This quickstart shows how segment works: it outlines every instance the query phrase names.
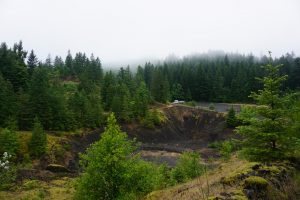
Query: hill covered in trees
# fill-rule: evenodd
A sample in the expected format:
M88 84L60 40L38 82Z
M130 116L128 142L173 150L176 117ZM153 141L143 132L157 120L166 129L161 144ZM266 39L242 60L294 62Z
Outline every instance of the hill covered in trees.
M256 91L262 88L262 84L256 81L255 77L265 76L261 66L268 62L267 57L258 58L251 55L230 54L202 55L191 56L175 60L167 60L162 64L153 65L149 62L142 66L138 66L134 74L129 66L125 68L121 67L116 73L108 69L104 70L99 59L93 55L89 57L85 54L80 52L72 56L70 50L64 59L57 55L52 61L50 57L44 62L39 61L33 50L28 52L23 49L21 41L10 48L3 42L0 48L0 87L1 92L0 99L0 126L5 127L9 120L16 120L19 129L27 130L32 128L34 118L38 117L45 129L52 130L71 130L84 127L95 127L103 122L103 111L114 111L118 119L128 121L148 117L148 105L155 101L164 103L172 100L228 102L252 102L249 96L251 91ZM285 90L294 90L300 86L300 58L289 53L279 58L273 60L274 64L280 63L284 64L279 73L288 75L288 79L281 88Z

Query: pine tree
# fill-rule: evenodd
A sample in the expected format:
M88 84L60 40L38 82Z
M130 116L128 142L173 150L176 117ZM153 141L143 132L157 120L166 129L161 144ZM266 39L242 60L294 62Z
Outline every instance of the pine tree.
M85 174L80 178L77 190L77 199L113 199L120 195L121 186L125 183L126 178L123 174L130 170L130 164L131 162L129 156L134 151L134 147L132 142L127 139L127 135L123 132L121 132L120 128L117 124L116 119L112 113L108 118L107 126L99 141L93 144L82 157L82 162L87 164L84 168Z
M118 85L117 90L118 92L114 95L111 107L112 111L115 113L118 118L123 120L128 121L132 118L132 109L130 93L127 87L124 83L120 83L122 84Z
M50 98L51 100L50 93L50 89L49 76L46 68L39 67L34 70L31 81L29 92L30 96L30 100L32 111L32 116L37 116L45 128L48 129L50 128L51 120L52 116L51 115Z
M82 155L81 162L84 172L78 180L76 190L75 199L86 200L96 200L101 199L105 200L118 199L138 199L147 193L159 187L161 183L161 173L156 166L141 160L139 156L134 154L137 148L135 141L129 140L126 133L122 132L113 113L109 115L107 122L107 126L101 135L101 139L93 144L87 149L86 153Z
M285 158L289 151L296 147L290 144L290 135L288 134L289 120L287 116L287 110L284 109L284 97L281 92L280 88L284 80L288 77L279 75L279 70L281 65L274 66L270 63L263 67L266 71L267 75L259 80L263 83L264 87L256 93L252 93L251 97L260 105L255 108L255 110L258 115L249 119L248 120L248 125L241 126L237 127L237 132L245 136L243 152L247 158L251 160L266 161L281 160Z
M7 118L10 117L16 116L18 110L17 109L17 101L16 96L13 90L13 86L7 81L5 81L0 72L0 126L4 127L3 126L6 121Z
M65 76L74 76L75 74L73 64L73 59L71 54L69 50L68 53L66 57L65 62L66 74L63 75Z
M100 87L96 86L95 86L90 94L87 95L87 101L85 105L85 118L84 127L87 127L94 128L98 126L99 126L103 119L103 114L102 103L100 93Z
M30 95L22 90L19 90L18 95L18 116L17 115L18 126L20 129L21 130L30 130L31 127L33 122L32 111L32 107L30 103Z
M3 78L11 83L15 92L17 92L20 88L27 89L27 87L28 75L26 66L24 62L24 60L26 57L27 52L23 51L22 42L19 42L19 44L15 44L13 50L7 48L6 44L4 43L3 42L0 48L0 71L2 74Z
M228 112L227 116L226 121L227 126L233 128L237 125L237 119L235 113L235 109L234 111L233 105Z
M102 88L102 97L105 109L108 110L110 110L112 106L112 102L116 92L116 85L117 85L115 76L114 75L112 72L113 71L110 71L106 73L104 77L104 82Z
M52 63L52 59L50 54L49 53L45 61L44 65L49 68L51 68L53 66Z
M37 55L35 55L33 50L31 50L31 51L28 58L27 63L28 71L30 75L32 74L34 70L38 65L38 60L36 56Z
M186 99L184 97L184 92L181 84L177 83L176 83L174 84L173 84L171 93L172 95L172 100L182 100Z
M146 87L146 86L145 82L141 82L140 85L137 90L134 99L134 113L136 117L145 117L147 113L148 109L149 99L149 93Z
M41 123L37 117L34 120L33 130L32 132L32 136L30 140L28 145L29 151L31 156L36 157L40 157L45 154L46 150L47 142L47 136L43 129L43 127Z
M170 94L169 93L169 83L162 73L160 69L156 69L155 73L154 71L153 77L150 88L151 88L151 95L154 99L155 100L159 102L166 103L169 99Z

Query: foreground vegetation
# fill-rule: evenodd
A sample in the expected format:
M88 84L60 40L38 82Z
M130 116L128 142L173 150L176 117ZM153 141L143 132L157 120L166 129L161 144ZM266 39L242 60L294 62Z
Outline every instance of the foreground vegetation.
M266 165L255 162L251 162L237 158L235 154L228 161L220 163L217 168L213 169L191 181L168 188L150 193L146 198L148 200L155 200L162 199L166 200L181 199L185 200L198 199L205 200L210 199L214 200L223 199L236 199L240 200L255 199L268 199L272 200L283 199L287 200L290 199L298 199L297 192L295 190L299 189L299 175L295 175L295 170L292 165L281 163L274 163L270 165Z
M84 173L80 177L76 186L76 190L75 199L138 199L142 197L146 194L154 190L160 189L173 184L183 182L195 177L203 173L203 167L199 162L199 154L195 153L184 153L180 159L176 167L170 170L164 165L157 165L141 160L138 154L134 154L137 148L135 142L128 139L126 133L121 132L120 128L116 123L116 119L112 113L108 118L108 123L105 132L101 135L101 139L92 145L82 157L81 161Z

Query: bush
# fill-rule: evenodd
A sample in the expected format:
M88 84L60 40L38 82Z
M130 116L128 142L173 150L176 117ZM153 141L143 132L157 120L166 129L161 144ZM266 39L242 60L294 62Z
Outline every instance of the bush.
M213 103L209 104L209 110L215 110L215 107Z
M238 150L239 148L239 144L238 140L230 139L232 140L218 141L214 142L209 144L208 147L217 149L220 153L221 156L225 159L229 159L232 153Z
M229 159L231 155L235 150L235 145L231 140L228 140L224 141L221 145L220 152L221 156L225 159Z
M18 138L15 131L10 130L8 129L4 129L0 134L0 153L2 154L5 152L9 153L11 156L15 157L17 154L19 150L19 143Z
M126 133L122 132L116 122L116 119L112 113L108 118L108 124L100 140L91 145L87 152L81 156L81 164L83 168L83 173L77 181L75 198L81 200L87 199L91 200L96 199L135 199L144 195L152 190L160 188L162 185L164 178L161 172L161 168L153 164L141 160L139 156L133 154L137 148L134 141L129 140Z
M15 181L16 177L16 169L10 161L9 161L12 156L6 152L4 152L2 158L0 158L0 190L9 188L11 183Z
M200 162L200 157L199 153L193 152L184 152L180 157L178 162L176 166L171 170L171 181L178 183L184 182L190 179L194 178L203 174L204 170L204 164L203 166Z
M142 121L142 122L145 127L153 129L155 126L159 126L160 125L165 121L165 117L163 113L162 113L157 110L155 110L147 112L146 116L145 117Z

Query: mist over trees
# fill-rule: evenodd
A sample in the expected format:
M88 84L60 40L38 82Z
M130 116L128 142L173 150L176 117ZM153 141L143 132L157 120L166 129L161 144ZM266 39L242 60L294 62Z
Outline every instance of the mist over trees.
M258 91L263 85L256 81L255 77L261 77L265 75L261 67L269 61L267 57L256 58L252 55L230 54L205 54L189 56L182 59L169 59L160 64L153 64L149 62L133 71L129 66L115 71L103 70L100 59L94 55L88 56L84 53L79 52L72 55L70 50L65 59L57 56L53 59L49 56L44 63L39 60L32 49L29 53L23 49L22 42L18 42L10 49L4 42L0 46L0 127L6 127L8 119L15 119L20 130L32 130L34 118L38 118L45 130L73 130L79 128L94 128L103 123L103 113L111 111L115 113L118 120L129 121L140 120L146 117L149 110L149 104L156 102L166 103L174 100L224 102L250 102L254 100L248 97L252 91ZM300 58L292 54L287 54L272 61L275 64L282 63L279 73L288 75L288 79L282 86L281 90L295 90L300 87Z

